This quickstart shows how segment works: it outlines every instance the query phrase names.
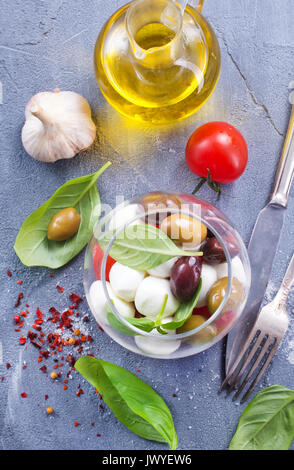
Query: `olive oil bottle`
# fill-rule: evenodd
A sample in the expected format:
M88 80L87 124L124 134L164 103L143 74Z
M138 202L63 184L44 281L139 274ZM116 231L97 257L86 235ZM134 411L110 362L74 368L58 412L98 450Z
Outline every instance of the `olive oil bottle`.
M192 114L208 99L215 87L220 73L220 55L219 46L213 30L197 10L188 5L183 14L179 6L172 0L135 0L120 9L110 18L101 31L96 43L94 58L96 77L102 93L112 106L125 115L145 123L162 124L182 119Z

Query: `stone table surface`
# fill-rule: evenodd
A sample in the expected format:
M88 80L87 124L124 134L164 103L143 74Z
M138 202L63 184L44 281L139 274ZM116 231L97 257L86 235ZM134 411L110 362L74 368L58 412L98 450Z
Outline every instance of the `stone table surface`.
M94 390L74 372L69 378L68 389L64 392L62 379L54 383L41 371L36 348L19 346L20 332L14 332L13 316L29 304L25 330L31 325L37 307L47 312L51 305L61 309L68 306L70 292L83 293L82 279L84 251L65 267L54 272L44 268L28 268L22 265L13 250L13 244L18 230L25 217L45 201L58 187L69 179L93 172L109 159L114 163L98 182L102 202L113 204L117 193L128 198L150 190L184 190L191 175L184 161L185 144L192 131L203 123L212 120L229 121L241 131L248 142L249 152L248 168L240 179L226 188L226 194L218 203L209 188L201 188L201 197L208 199L227 213L247 243L257 215L268 199L289 119L291 90L294 86L294 17L293 0L278 2L271 0L207 0L203 12L216 31L222 52L222 70L220 80L212 97L197 114L168 130L150 130L130 123L110 108L99 91L94 76L92 59L94 46L98 31L111 14L125 2L118 0L91 0L9 1L1 0L0 59L1 102L0 106L1 142L1 235L0 276L1 281L0 378L0 419L1 447L5 449L167 449L165 445L141 439L122 426L105 406L100 407ZM245 405L234 402L216 393L224 375L224 341L193 357L171 361L146 358L123 349L97 328L93 318L86 326L95 340L86 351L125 367L145 380L161 394L171 409L179 438L179 449L227 449ZM22 146L20 137L26 103L35 92L51 90L57 87L75 91L86 97L91 105L97 129L97 140L92 148L70 160L62 160L52 165L35 161L27 155ZM280 384L294 389L294 322L292 317L288 334L256 392L267 385ZM294 193L290 197L285 223L266 297L271 299L278 287L293 251L294 225ZM25 294L20 307L14 307L19 291ZM81 315L90 314L85 299L80 308ZM294 312L294 296L292 292L288 304L289 312ZM54 415L46 416L46 406L54 407ZM65 289L63 294L56 292L57 283ZM79 384L85 393L76 397ZM48 365L49 373L54 363L51 359ZM12 277L7 276L7 269L11 269ZM64 366L63 379L68 368Z

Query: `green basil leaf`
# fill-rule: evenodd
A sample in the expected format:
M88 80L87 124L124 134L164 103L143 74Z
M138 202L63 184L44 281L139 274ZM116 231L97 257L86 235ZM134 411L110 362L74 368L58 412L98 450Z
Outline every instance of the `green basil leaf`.
M92 235L94 227L99 218L101 209L100 204L100 199L97 187L96 182L99 177L109 166L112 162L108 162L95 173L73 179L58 188L51 198L29 216L22 225L17 236L14 247L15 251L22 263L28 266L44 266L52 268L59 268L68 262L80 252L89 241ZM75 208L82 218L78 232L68 240L59 242L48 240L47 235L48 226L53 216L61 210L70 207Z
M238 424L236 432L229 446L229 450L288 450L294 438L294 391L279 385L274 385L264 389L258 393L245 409Z
M131 225L127 226L118 236L113 243L109 253L111 257L122 264L137 270L149 270L163 263L176 256L200 256L203 252L191 252L182 250L161 230L154 226L141 223L143 224ZM103 251L105 251L117 231L106 231L98 241Z
M78 359L75 365L75 369L100 392L104 401L114 413L118 420L122 422L129 430L146 439L161 442L167 442L172 450L177 448L177 437L172 416L169 409L163 399L146 383L125 369L109 362L88 356L85 356Z
M135 336L139 334L129 328L123 323L116 316L109 307L107 304L107 318L110 325L118 332L128 336ZM154 329L155 325L154 321L146 317L140 318L126 318L127 321L134 326L146 332L150 332Z
M173 321L163 325L165 330L166 329L173 330L179 328L189 319L192 314L193 311L197 304L199 297L202 285L202 279L200 279L200 280L195 293L193 297L190 301L185 303L181 303L178 309L175 314Z

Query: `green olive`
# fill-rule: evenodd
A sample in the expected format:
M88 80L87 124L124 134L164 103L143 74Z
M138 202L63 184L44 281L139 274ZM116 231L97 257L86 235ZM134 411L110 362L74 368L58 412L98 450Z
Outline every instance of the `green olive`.
M175 213L170 215L163 220L160 227L162 231L166 233L169 237L179 243L187 243L195 245L199 245L207 236L207 227L195 218L179 213Z
M49 240L58 241L64 241L70 238L78 231L81 221L81 217L78 213L75 208L65 208L56 213L51 220L48 226L47 237Z
M140 201L146 211L155 211L156 209L173 208L180 208L182 203L178 197L174 195L170 194L160 193L153 193L146 196Z
M209 325L185 340L190 344L207 342L216 336L217 332L216 325L210 324ZM205 323L205 321L208 319L201 315L192 315L185 323L182 327L177 330L177 333L183 333L191 331Z
M154 192L156 193L151 193L141 199L140 203L141 203L145 211L149 215L146 215L145 220L146 224L160 225L160 223L166 216L170 214L169 209L180 209L182 204L180 199L177 196L169 194L158 192Z
M214 283L207 295L207 307L210 313L212 314L217 310L221 303L225 295L228 283L228 277L223 277ZM237 278L233 278L232 281L230 293L228 299L226 303L226 309L230 310L235 308L241 300L243 293L243 288L240 282Z

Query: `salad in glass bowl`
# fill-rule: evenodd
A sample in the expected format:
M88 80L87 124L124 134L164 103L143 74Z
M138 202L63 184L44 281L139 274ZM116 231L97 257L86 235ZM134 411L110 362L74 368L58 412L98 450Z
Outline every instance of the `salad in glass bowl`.
M84 271L84 283L87 300L95 319L108 335L124 347L137 353L157 358L171 359L192 355L208 348L225 336L235 324L242 313L250 288L250 264L245 246L239 234L225 215L212 204L185 193L154 192L142 195L119 205L99 221L86 251Z

